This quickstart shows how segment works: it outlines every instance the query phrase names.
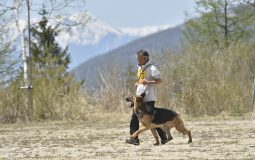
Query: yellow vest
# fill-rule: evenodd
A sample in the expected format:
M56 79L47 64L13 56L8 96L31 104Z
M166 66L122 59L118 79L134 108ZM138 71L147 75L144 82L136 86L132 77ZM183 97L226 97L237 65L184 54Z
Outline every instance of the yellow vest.
M147 75L147 73L145 69L143 72L142 68L139 68L137 72L138 82L138 84L142 84L143 80L146 79Z

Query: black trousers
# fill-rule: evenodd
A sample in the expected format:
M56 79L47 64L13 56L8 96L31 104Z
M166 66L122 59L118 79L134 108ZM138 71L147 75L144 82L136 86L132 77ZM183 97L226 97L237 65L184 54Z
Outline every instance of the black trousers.
M139 122L138 118L134 112L133 112L130 123L130 133L131 135L138 130L139 130ZM165 140L167 139L166 134L162 129L158 128L156 128L156 130L158 134L161 139L161 140ZM154 107L155 101L149 101L144 103L146 103L146 106L151 107L149 110L154 110Z

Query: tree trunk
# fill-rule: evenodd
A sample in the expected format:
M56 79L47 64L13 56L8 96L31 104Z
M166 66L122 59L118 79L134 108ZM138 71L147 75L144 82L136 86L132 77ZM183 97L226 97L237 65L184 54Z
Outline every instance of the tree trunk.
M228 13L227 9L228 5L228 1L226 0L225 0L224 7L224 30L225 44L227 48L229 45L229 37L230 39L229 35L228 20Z
M27 6L27 16L28 38L28 63L27 63L29 68L28 71L28 83L27 87L28 85L27 93L28 91L27 95L29 100L28 103L28 109L27 111L28 115L28 119L30 122L33 118L33 103L32 86L32 63L31 46L31 34L30 27L31 29L30 24L30 0L26 0Z
M252 99L253 112L255 112L255 78L254 76L253 89L253 101Z
M23 110L19 109L20 112L21 110L22 119L26 121L31 121L32 116L31 112L32 104L32 96L31 79L30 70L28 56L27 58L26 52L26 48L25 33L26 27L20 26L19 21L19 7L20 1L18 0L16 0L15 11L16 21L16 25L18 29L21 34L21 51L23 62L23 70L24 86L19 87L22 89L25 89L25 109ZM30 17L28 17L28 18L30 22Z
M21 33L21 51L23 62L23 74L24 82L24 86L21 87L21 89L25 89L27 90L29 84L28 75L28 64L26 52L25 49L26 51L25 36L25 28ZM26 93L25 100L25 110L24 114L22 114L27 122L28 121L29 121L28 115L27 113L29 109L29 100L28 93Z

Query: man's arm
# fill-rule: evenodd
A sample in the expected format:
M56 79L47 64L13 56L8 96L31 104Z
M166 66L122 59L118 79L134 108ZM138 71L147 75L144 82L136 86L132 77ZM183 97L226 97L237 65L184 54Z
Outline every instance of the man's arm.
M162 81L161 75L158 69L154 66L152 66L151 69L151 75L153 80L145 80L147 79L143 80L142 84L145 85L155 84L159 84L163 82Z
M145 79L145 81L144 79L142 83L145 85L155 84L159 84L162 83L162 79L158 79L152 80L150 81Z

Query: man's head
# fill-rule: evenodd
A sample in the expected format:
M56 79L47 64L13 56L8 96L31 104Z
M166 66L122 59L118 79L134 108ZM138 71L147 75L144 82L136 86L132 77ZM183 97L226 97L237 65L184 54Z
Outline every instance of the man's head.
M143 50L139 50L136 55L137 57L137 61L139 65L143 65L147 63L149 60L149 55L147 51Z

